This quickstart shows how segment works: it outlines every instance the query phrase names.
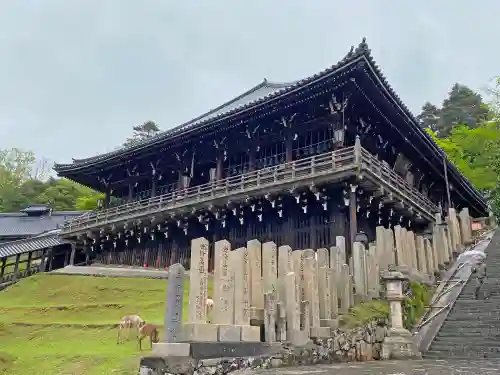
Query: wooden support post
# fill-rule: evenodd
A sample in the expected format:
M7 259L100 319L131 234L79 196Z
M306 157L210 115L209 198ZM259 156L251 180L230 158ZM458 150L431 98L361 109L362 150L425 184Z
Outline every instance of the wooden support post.
M106 188L105 195L103 202L103 208L105 209L109 208L110 198L110 187Z
M156 195L156 191L157 189L156 185L157 179L156 175L154 175L152 176L151 193L150 195L153 199Z
M133 199L133 191L134 187L133 184L128 184L128 200L130 203Z
M29 252L28 255L27 263L26 267L26 271L29 276L31 273L31 268L32 258L33 252Z
M289 163L293 161L293 132L289 130L289 131L286 132L285 139L285 150L286 162Z
M0 280L2 280L5 273L5 272L7 257L3 257L1 260L0 273Z
M49 271L49 273L52 269L52 265L54 249L52 248L49 252L47 262L48 260L48 267L47 271Z
M76 251L76 245L77 244L73 243L71 245L71 252L69 261L69 265L74 266L74 263Z
M42 252L40 265L39 272L45 272L47 256L47 253L51 251L49 250L43 249Z
M219 181L223 179L223 166L224 156L223 152L219 152L221 151L217 152L216 163L216 172L215 177L216 181Z
M251 145L249 151L248 149L249 155L249 170L250 172L255 170L256 168L256 155L255 146L253 145Z
M17 254L15 259L14 272L14 280L16 280L18 279L19 271L19 263L21 254Z
M352 252L354 241L355 243L356 235L358 230L357 225L357 208L356 195L357 185L350 185L349 209L349 223L350 239L349 248Z

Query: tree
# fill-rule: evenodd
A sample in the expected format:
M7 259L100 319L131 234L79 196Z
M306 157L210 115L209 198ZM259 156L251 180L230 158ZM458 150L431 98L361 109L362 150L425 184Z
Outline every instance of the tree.
M150 138L154 136L160 132L158 125L153 121L147 121L141 125L133 126L133 136L127 139L123 146L129 147L134 145L138 143L143 140Z
M16 148L10 149L0 149L0 189L8 185L19 186L26 180L29 178L32 171L32 168L36 160L34 153L20 150Z
M105 196L104 194L96 192L91 192L90 194L78 197L76 200L75 204L75 208L76 210L85 211L90 211L95 210L99 207L98 206L97 202L100 200L104 200Z
M422 127L431 129L439 137L447 137L455 126L465 123L468 127L473 128L477 126L487 119L490 111L485 107L481 95L472 90L466 86L456 83L449 92L448 97L443 101L441 109L427 101L424 105L422 111L418 117Z
M422 128L427 128L433 131L433 132L437 132L438 128L438 123L440 119L440 109L434 105L427 101L422 108L422 112L417 117L421 124Z

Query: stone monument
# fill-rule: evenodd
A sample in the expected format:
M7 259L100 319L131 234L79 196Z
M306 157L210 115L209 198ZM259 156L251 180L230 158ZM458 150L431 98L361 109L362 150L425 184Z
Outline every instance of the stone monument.
M164 320L165 333L163 343L153 343L153 354L159 356L190 356L190 344L178 342L182 324L183 301L185 274L185 268L180 264L174 264L169 269L169 273L166 300L166 310Z

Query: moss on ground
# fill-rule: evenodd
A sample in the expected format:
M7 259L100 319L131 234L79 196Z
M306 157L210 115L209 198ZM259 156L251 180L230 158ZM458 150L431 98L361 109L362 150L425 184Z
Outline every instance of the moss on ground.
M149 322L162 325L165 308L166 280L52 275L39 274L22 280L0 293L0 374L19 375L33 374L40 375L79 374L92 375L135 375L141 355L133 338L120 345L116 344L117 331L115 327L122 315L138 313ZM144 344L146 348L142 354L147 354L150 345ZM186 286L184 304L188 303Z

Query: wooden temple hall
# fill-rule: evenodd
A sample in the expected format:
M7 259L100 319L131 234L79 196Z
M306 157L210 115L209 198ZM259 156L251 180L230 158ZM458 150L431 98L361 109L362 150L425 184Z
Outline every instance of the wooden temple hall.
M194 119L131 147L84 159L73 160L72 164L56 164L55 169L59 175L105 193L103 209L66 222L60 236L76 243L75 249L102 263L136 265L162 268L177 262L189 265L190 240L205 236L212 244L219 239L228 239L234 248L245 245L248 240L273 241L278 245L288 245L295 249L317 249L334 245L336 236L345 236L348 250L358 235L374 241L376 226L392 227L398 224L417 233L426 233L450 207L457 209L468 208L471 216L488 216L486 201L444 155L393 90L372 57L364 40L338 63L312 76L291 83L273 83L265 80L245 93Z

